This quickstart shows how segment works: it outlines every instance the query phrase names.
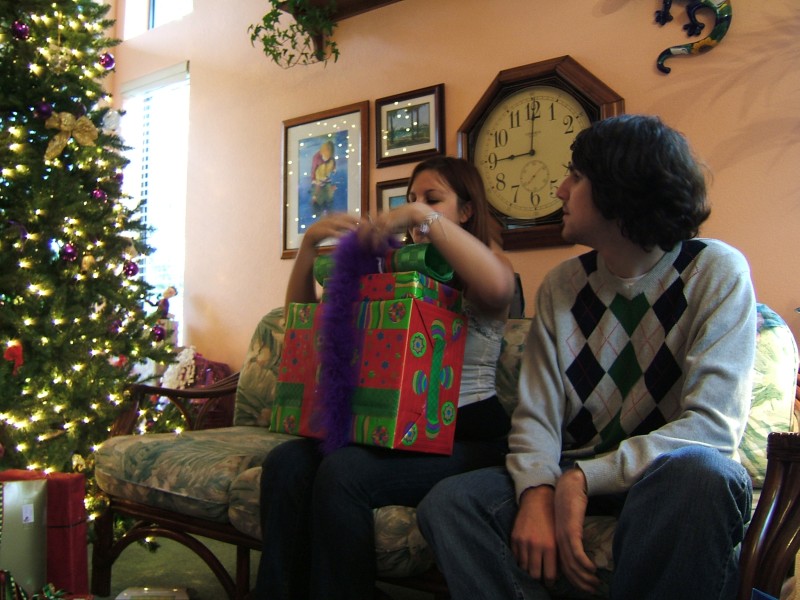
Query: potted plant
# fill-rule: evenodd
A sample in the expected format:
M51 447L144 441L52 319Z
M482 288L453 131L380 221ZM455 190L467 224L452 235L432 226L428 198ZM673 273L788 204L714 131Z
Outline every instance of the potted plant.
M330 0L325 6L313 0L269 0L271 8L264 16L260 23L253 24L248 28L253 46L260 41L264 54L284 69L300 64L305 65L320 62L326 63L332 57L335 63L338 59L339 52L336 42L330 39L336 24L332 19L336 9L336 0Z

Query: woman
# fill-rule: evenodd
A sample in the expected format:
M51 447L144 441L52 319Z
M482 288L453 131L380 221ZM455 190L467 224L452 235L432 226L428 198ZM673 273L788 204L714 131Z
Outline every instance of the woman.
M374 508L391 505L416 506L430 488L442 478L482 467L503 464L509 420L495 394L495 368L507 314L514 290L513 269L494 238L498 226L489 212L482 181L475 167L460 158L438 157L418 164L409 181L407 204L380 215L373 224L361 223L349 214L332 214L316 222L306 231L287 288L286 302L318 302L312 270L319 242L359 229L366 243L378 241L403 230L410 230L414 243L433 243L455 271L457 281L463 293L468 329L453 453L450 457L402 452L364 446L347 446L323 457L317 440L297 439L275 447L265 460L261 482L263 548L256 589L256 599L279 598L371 599L375 592Z

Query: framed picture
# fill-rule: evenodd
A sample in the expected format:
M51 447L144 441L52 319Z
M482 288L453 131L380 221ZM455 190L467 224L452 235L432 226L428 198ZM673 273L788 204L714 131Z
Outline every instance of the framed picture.
M369 170L366 159L369 155L369 101L365 101L289 120L283 122L283 249L281 258L291 258L296 255L306 229L328 212L347 212L358 216L368 213L368 192ZM334 247L335 241L323 242L320 247Z
M407 190L409 178L403 178L387 181L376 183L377 199L377 211L378 213L395 208L407 202Z
M375 100L376 136L376 165L379 167L422 160L429 157L445 153L444 136L444 83L429 87Z

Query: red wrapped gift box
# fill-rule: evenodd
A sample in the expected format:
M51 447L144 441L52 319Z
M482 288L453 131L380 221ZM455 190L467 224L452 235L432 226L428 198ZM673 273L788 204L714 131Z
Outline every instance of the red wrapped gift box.
M62 473L54 472L47 474L37 471L11 469L0 472L0 481L14 481L30 479L47 479L47 582L53 585L56 589L78 594L88 593L88 530L87 517L84 503L85 493L85 476L79 473Z
M422 300L406 298L359 303L356 325L363 333L358 386L351 400L350 440L357 443L396 449L442 454L451 454L460 385L467 322L463 316ZM285 340L272 415L272 430L322 439L325 434L319 422L318 398L315 390L318 377L317 338L321 312L326 308L324 304L291 304L288 310Z

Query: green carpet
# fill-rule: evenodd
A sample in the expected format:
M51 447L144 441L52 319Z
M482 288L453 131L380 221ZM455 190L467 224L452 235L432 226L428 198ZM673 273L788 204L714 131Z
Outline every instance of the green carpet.
M201 559L180 544L168 539L159 539L160 548L153 553L135 543L127 547L114 564L112 569L111 592L109 596L95 596L95 600L115 600L120 593L129 588L186 588L191 600L227 600L224 590L214 575ZM235 547L227 544L204 538L200 538L217 556L233 578L236 554ZM432 595L383 584L378 586L394 600L430 600ZM255 583L260 553L253 551L251 555L251 587Z

